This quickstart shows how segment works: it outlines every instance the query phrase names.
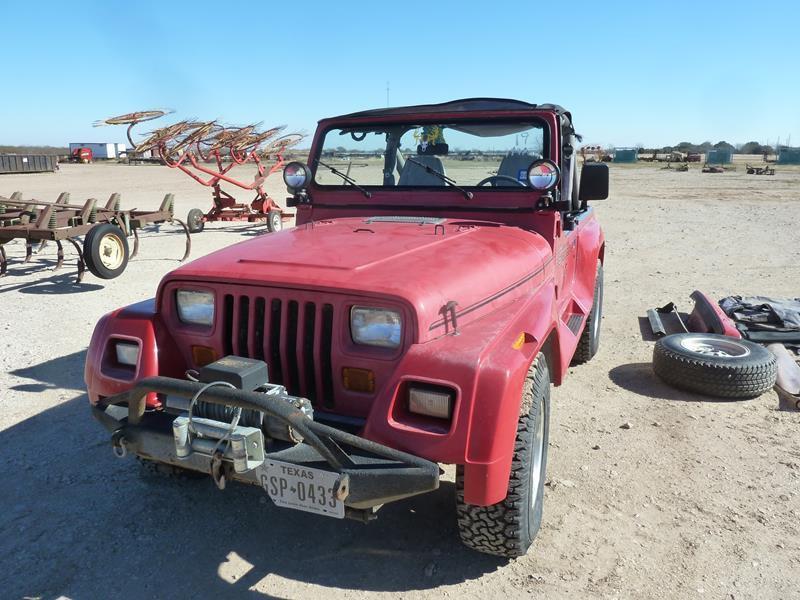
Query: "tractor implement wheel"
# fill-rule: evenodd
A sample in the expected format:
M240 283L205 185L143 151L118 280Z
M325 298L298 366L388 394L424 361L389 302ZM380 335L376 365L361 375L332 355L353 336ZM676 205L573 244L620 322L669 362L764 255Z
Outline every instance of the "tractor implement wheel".
M272 210L268 212L267 222L267 226L269 231L274 233L282 230L283 229L281 212L277 210Z
M84 239L83 257L87 267L96 277L103 279L112 279L118 277L126 268L130 255L126 236L120 228L109 223L102 223L91 228Z
M201 209L194 208L189 211L186 224L190 233L198 233L204 230L205 221L204 218L205 216Z

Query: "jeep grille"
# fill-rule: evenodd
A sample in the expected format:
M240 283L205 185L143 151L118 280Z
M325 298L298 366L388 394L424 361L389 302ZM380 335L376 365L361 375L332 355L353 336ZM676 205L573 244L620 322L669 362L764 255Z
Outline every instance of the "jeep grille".
M334 405L333 378L331 359L334 308L332 304L281 298L273 298L244 294L225 294L224 299L222 317L224 353L263 360L268 364L270 381L284 385L291 394L307 397L314 403L328 408Z

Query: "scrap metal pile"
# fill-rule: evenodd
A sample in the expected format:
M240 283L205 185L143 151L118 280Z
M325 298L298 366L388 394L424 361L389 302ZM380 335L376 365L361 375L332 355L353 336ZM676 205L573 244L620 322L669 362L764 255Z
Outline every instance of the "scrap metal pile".
M294 216L284 211L263 189L265 179L283 167L285 151L300 142L304 136L296 133L279 135L286 126L274 127L261 132L256 124L239 127L226 126L214 121L185 120L154 130L141 142L134 144L131 138L131 129L136 123L164 116L165 110L137 112L110 118L101 123L108 124L128 124L128 138L135 150L134 155L140 155L149 152L160 157L161 161L168 166L180 170L202 185L212 188L213 207L205 213L199 209L190 210L187 221L190 232L201 232L206 221L254 221L265 220L270 231L280 230L284 221ZM238 202L232 195L221 189L222 182L255 192L255 198L248 204ZM256 173L252 181L232 177L233 168L250 163L256 167Z
M82 204L71 204L69 193L62 193L54 203L35 200L24 200L20 192L16 192L8 198L0 196L0 277L7 275L8 262L4 245L15 239L25 240L26 252L24 263L32 260L34 243L39 244L40 251L49 241L55 242L57 249L57 261L55 269L60 269L64 260L63 241L71 242L78 254L78 283L82 280L86 268L99 278L110 279L117 277L125 270L129 259L137 255L139 247L138 229L148 225L176 222L182 226L186 236L186 248L181 262L189 256L191 244L188 228L184 223L173 216L174 198L172 194L166 194L158 210L123 210L120 206L120 194L113 193L104 206L99 206L96 199L90 198ZM134 238L134 248L130 251L127 239L131 234ZM80 236L85 236L81 242Z

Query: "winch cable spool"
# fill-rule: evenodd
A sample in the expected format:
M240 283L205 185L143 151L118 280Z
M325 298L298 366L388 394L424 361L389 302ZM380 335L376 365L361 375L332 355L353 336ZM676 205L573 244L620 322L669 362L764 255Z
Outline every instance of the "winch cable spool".
M206 402L199 400L195 404L196 416L223 422L231 422L235 415L236 411L239 411L240 417L239 424L250 427L262 428L263 422L263 413L252 409L241 409L219 404ZM199 372L193 369L190 369L185 372L185 376L192 381L199 382Z
M241 408L237 407L234 411L234 417L230 424L230 426L224 435L218 439L211 453L210 463L210 467L214 481L217 486L220 490L224 489L226 484L224 473L220 471L221 458L218 454L220 446L223 442L227 442L226 448L221 452L222 456L227 451L230 445L230 435L236 430L241 416ZM216 381L203 385L191 399L188 410L188 429L198 437L203 437L201 433L196 430L193 424L193 410L201 395L209 389L216 386L224 386L233 389L238 389L233 384L223 381Z

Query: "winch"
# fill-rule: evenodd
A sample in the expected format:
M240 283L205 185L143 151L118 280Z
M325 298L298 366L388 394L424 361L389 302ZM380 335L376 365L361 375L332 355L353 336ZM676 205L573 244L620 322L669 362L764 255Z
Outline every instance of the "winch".
M215 386L221 386L264 394L289 404L313 421L313 409L308 399L289 395L284 386L268 382L268 366L262 361L234 356L228 356L202 368L197 375L197 381L206 384L196 392L187 405L169 398L166 405L170 408L179 408L186 413L175 418L172 425L176 456L181 459L197 454L209 457L219 470L222 460L232 463L235 473L244 473L261 465L264 461L266 445L270 439L296 443L302 442L302 437L283 421L257 410L236 408L202 401L202 395Z

